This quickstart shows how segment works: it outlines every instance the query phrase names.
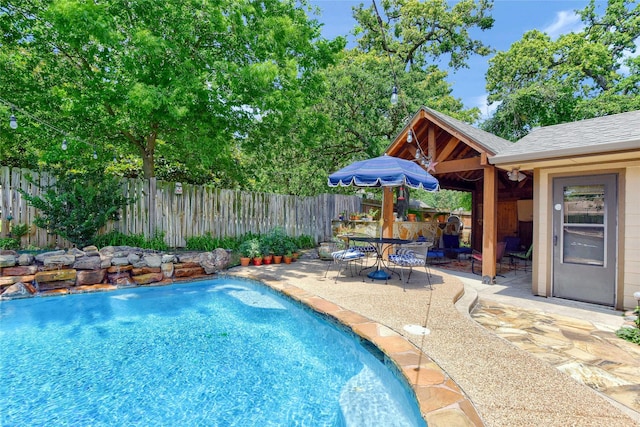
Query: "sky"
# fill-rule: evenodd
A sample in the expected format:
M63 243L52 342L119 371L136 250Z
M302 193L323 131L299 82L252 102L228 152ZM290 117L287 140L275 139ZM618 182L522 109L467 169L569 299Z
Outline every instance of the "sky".
M582 28L582 24L574 10L582 10L589 4L589 0L494 0L492 15L495 21L492 29L485 31L478 31L473 35L498 51L506 51L515 42L521 39L525 32L535 29L545 32L553 38ZM482 111L483 119L488 117L496 105L488 106L486 100L485 75L488 68L488 61L493 55L483 57L475 55L468 62L469 68L450 73L448 79L452 85L453 95L463 101L465 108L478 107ZM370 7L371 0L311 0L311 4L321 9L321 16L314 17L324 24L321 32L325 38L332 39L340 35L348 36L355 24L350 8L362 3ZM606 0L596 0L597 12L602 15L606 6ZM381 7L380 1L376 1L379 11ZM355 40L352 36L348 40Z

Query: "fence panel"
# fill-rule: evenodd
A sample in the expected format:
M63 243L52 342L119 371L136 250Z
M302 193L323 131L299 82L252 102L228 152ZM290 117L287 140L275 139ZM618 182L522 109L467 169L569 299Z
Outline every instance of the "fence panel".
M326 194L309 197L218 189L211 186L182 185L182 192L176 191L177 183L140 179L122 179L121 190L126 197L133 198L134 202L122 210L119 220L109 223L101 232L116 230L126 234L142 234L148 239L159 233L164 233L164 241L171 247L184 247L188 237L210 234L214 237L237 237L248 233L263 234L275 227L280 227L290 236L310 235L318 242L331 239L331 219L336 218L342 212L357 212L361 210L361 197ZM0 238L8 235L8 216L13 217L11 224L32 224L31 232L23 238L22 246L69 248L73 244L32 225L38 211L26 203L18 188L32 195L40 196L46 186L56 183L50 175L17 168L0 167ZM28 182L28 175L40 186Z

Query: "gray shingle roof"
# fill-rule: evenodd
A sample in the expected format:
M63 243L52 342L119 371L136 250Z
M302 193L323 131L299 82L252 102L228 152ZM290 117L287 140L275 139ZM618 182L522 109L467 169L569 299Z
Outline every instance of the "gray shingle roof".
M427 107L422 107L424 111L433 116L449 127L464 135L469 139L474 141L484 147L486 151L492 154L495 154L505 150L514 144L507 140L475 127L469 124L456 119Z
M612 151L635 149L640 149L640 110L634 111L568 123L538 128L508 147L502 150L489 161L494 164L506 163L516 161L526 161L541 160L561 156L572 156L604 153Z

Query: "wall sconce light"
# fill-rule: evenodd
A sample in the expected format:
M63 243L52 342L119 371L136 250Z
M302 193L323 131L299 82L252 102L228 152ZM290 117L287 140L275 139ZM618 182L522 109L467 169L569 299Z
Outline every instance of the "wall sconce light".
M18 124L16 116L13 114L11 114L9 124L10 124L10 128L15 130L16 129L18 128Z
M413 139L413 133L411 129L409 129L407 136L407 140L406 138L407 143L412 143Z
M515 181L520 182L526 179L526 175L520 172L518 169L515 168L508 172L507 173L508 179L515 182Z

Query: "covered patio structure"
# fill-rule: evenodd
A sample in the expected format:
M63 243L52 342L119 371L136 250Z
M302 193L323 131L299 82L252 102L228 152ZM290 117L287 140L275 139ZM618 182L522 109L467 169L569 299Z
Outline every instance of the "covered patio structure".
M483 252L482 269L483 282L491 283L496 275L496 262L497 244L508 236L518 237L523 246L531 246L533 235L533 218L529 218L533 203L533 181L529 175L520 173L511 175L491 164L488 160L510 146L511 142L427 107L422 107L411 119L385 151L389 155L428 164L428 171L439 180L441 189L464 191L472 193L472 221L471 248ZM391 237L393 224L393 192L386 188L383 209L383 237Z

